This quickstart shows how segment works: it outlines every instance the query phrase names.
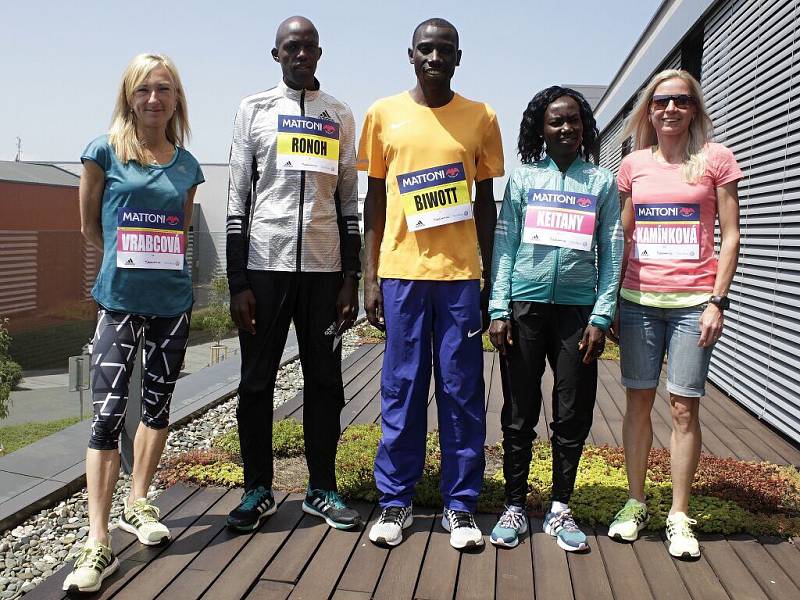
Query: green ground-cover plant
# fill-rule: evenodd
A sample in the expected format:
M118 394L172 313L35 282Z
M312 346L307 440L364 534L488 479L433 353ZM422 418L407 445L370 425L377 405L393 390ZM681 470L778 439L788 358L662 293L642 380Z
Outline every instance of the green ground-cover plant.
M704 532L765 534L791 536L800 534L800 474L792 467L782 467L768 463L755 463L703 455L694 484L690 512L698 521L697 529ZM570 504L578 520L590 524L608 524L627 498L627 487L622 448L586 446L580 465L575 490ZM234 431L217 438L211 451L193 451L170 459L160 475L163 484L186 480L207 485L242 486L241 460L238 453L238 437ZM348 426L341 438L336 464L338 488L346 498L376 501L378 497L373 474L373 466L380 434L379 426L370 424ZM663 529L670 505L669 451L661 449L652 451L646 486L652 529ZM534 445L529 480L528 510L541 516L550 501L552 458L549 442L537 441ZM416 487L415 505L438 508L442 502L439 487L441 453L438 444L438 435L434 432L427 435L423 476ZM503 504L502 448L498 445L486 448L487 468L478 508L482 512L499 512ZM275 423L275 456L280 460L293 461L303 450L302 425L291 420ZM297 481L291 488L301 489L305 481Z

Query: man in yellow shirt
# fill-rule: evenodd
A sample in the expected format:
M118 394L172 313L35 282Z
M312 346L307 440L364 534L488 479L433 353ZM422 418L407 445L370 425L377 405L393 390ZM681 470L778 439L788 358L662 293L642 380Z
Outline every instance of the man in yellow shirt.
M412 90L376 101L366 115L359 148L359 168L368 172L369 180L365 206L365 306L370 323L388 333L382 373L382 435L374 470L383 514L368 534L373 542L392 546L402 542L402 530L412 523L411 497L424 465L427 400L432 365L435 376L442 463L443 526L451 533L451 545L460 549L484 543L473 518L484 470L485 427L481 332L486 328L493 233L497 219L491 179L503 175L502 143L495 113L488 105L464 98L451 90L450 83L461 56L457 29L445 19L427 19L415 29L408 55L418 80Z

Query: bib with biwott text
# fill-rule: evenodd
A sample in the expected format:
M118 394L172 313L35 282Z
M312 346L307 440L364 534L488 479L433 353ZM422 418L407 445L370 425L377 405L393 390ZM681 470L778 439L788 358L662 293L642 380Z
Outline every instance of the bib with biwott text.
M279 114L277 134L277 168L284 170L299 170L314 171L334 175L338 175L339 144L340 125L334 121L314 117Z
M700 260L700 204L678 203L636 204L634 208L635 224L634 238L635 244L635 256L641 260Z
M184 223L184 212L167 211L152 209L142 209L119 207L118 212L117 243L117 267L129 269L145 269L182 270L184 265L185 246Z
M471 219L472 215L471 198L465 175L463 164L459 162L421 170L397 176L398 187L407 225L409 231L416 231Z
M564 191L540 189L531 189L528 193L527 207L523 235L523 241L527 243L548 245L578 250L587 251L591 249L596 220L597 196L589 194Z

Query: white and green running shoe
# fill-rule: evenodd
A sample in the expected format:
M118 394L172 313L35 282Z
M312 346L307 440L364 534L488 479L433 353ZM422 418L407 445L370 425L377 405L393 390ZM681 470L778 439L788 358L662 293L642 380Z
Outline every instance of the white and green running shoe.
M515 505L507 505L491 533L490 538L491 543L497 546L512 548L517 546L519 542L520 536L527 532L528 528L527 516L523 507Z
M135 535L142 544L149 545L156 545L168 543L170 539L169 529L158 520L160 515L159 509L148 502L146 498L139 498L130 507L126 499L123 513L119 519L119 528Z
M673 557L686 559L693 558L698 558L700 555L699 543L690 526L698 524L696 520L689 518L684 512L678 512L667 517L666 524L666 536L670 543L669 548L669 552Z
M613 521L609 527L608 536L617 541L627 541L631 542L637 539L640 531L644 529L649 521L650 517L647 511L647 505L632 498L627 501L623 508L616 514Z
M66 577L62 587L63 590L71 593L80 592L95 592L99 590L104 579L116 571L119 566L119 562L109 546L104 545L97 540L89 539L76 560L72 571Z

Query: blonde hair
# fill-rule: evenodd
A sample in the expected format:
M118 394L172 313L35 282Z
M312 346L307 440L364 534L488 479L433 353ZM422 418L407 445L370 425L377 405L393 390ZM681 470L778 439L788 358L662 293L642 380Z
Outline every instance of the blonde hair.
M183 147L190 136L190 129L188 121L188 110L183 88L177 69L169 57L159 54L144 53L134 57L125 69L118 92L109 133L109 141L120 161L125 164L132 160L143 165L147 164L146 149L137 137L136 126L136 118L131 108L134 91L149 74L154 69L160 66L168 71L175 87L176 109L166 125L166 138L176 146Z
M706 111L701 85L691 74L684 70L669 69L660 72L654 76L638 97L637 101L627 121L622 136L624 140L633 135L635 149L650 148L658 143L656 132L650 120L650 104L656 88L662 83L671 79L681 79L686 83L694 100L695 113L688 130L689 137L681 170L682 178L689 183L695 183L705 174L707 163L704 149L712 133L712 122Z

